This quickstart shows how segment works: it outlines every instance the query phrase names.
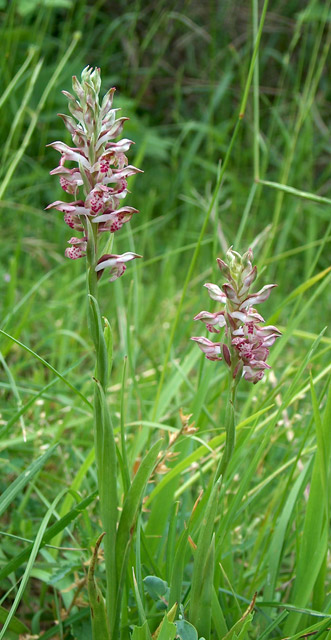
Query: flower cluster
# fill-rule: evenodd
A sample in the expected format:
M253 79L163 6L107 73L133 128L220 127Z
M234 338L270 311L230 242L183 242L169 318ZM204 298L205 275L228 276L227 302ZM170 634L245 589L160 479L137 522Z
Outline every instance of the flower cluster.
M100 235L106 232L115 233L138 212L135 208L121 205L128 192L127 178L140 170L129 164L126 155L133 141L127 139L114 141L122 132L123 125L127 118L116 118L117 109L111 109L115 89L111 88L104 97L100 107L99 96L101 83L100 70L86 67L81 74L81 83L74 75L73 80L73 90L78 99L67 91L63 91L69 102L69 109L73 117L59 114L71 135L73 143L72 147L60 141L53 142L49 146L60 152L61 159L58 167L51 171L51 175L59 176L61 187L75 199L70 202L56 201L49 205L46 209L56 209L64 213L64 221L72 229L83 234L82 237L72 237L68 243L72 246L64 251L67 258L76 259L86 255L88 242L93 242L95 255L97 256L97 245ZM126 262L140 256L131 252L122 255L108 254L101 257L96 268L100 276L106 266L111 266L112 281L124 273ZM69 162L77 164L72 168L64 165Z
M233 378L238 378L242 373L246 380L256 383L263 377L265 369L271 369L266 362L269 352L269 348L281 334L275 326L263 326L264 319L256 310L254 306L267 300L275 284L266 285L256 293L249 293L250 288L256 278L257 272L256 266L252 267L253 251L250 249L242 256L231 248L227 253L228 264L217 258L218 265L221 271L228 280L221 288L215 284L209 283L204 284L212 299L223 304L225 308L215 313L203 311L196 315L194 319L202 321L211 333L219 333L223 327L225 331L225 342L214 342L204 337L192 337L209 360L224 360L231 371Z

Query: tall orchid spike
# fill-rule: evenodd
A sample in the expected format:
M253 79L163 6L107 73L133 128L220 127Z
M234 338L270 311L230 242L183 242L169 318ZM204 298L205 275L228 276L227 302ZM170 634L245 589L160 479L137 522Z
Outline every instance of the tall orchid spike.
M66 91L62 92L68 99L71 116L59 114L72 138L73 146L57 141L48 145L61 153L60 165L51 171L51 175L58 175L62 189L74 198L71 202L55 201L45 209L56 209L64 213L64 220L69 227L83 233L83 238L73 238L68 242L73 246L65 251L66 258L75 259L85 256L88 243L93 239L96 261L109 260L109 256L98 256L98 240L102 233L115 233L138 212L136 208L123 206L123 200L128 192L127 179L141 170L129 164L125 154L133 143L130 139L115 140L121 133L127 117L116 118L117 109L111 109L115 88L110 89L104 97L100 107L99 97L101 82L100 69L87 67L81 73L81 82L74 75L72 81L73 91L78 98ZM112 267L113 280L125 270L126 258ZM67 162L74 162L77 166L73 168L65 166ZM97 267L98 276L104 271ZM138 255L131 253L130 261Z

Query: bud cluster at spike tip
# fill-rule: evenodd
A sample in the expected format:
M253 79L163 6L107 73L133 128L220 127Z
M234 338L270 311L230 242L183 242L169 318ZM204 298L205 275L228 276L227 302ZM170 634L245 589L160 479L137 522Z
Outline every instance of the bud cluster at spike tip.
M258 293L250 293L250 288L256 278L257 268L252 266L253 254L251 248L242 256L231 248L227 252L228 263L217 259L220 270L227 280L221 288L216 284L208 283L204 285L208 290L210 297L223 305L223 309L214 313L203 311L196 315L194 319L202 321L210 333L219 333L223 327L225 331L225 342L215 342L204 337L192 337L209 360L224 360L235 379L242 375L247 380L256 383L263 378L265 369L271 369L266 362L269 352L269 348L281 334L275 326L263 326L264 319L253 306L266 301L276 284L265 285Z
M141 171L129 164L126 154L133 142L127 139L113 141L121 134L124 122L129 118L116 118L117 109L111 109L115 88L111 88L104 97L100 106L99 95L101 84L100 69L86 67L81 74L81 83L74 75L72 81L73 90L77 97L66 91L62 91L69 101L69 109L73 117L59 113L74 142L72 147L58 140L49 145L61 153L60 165L49 173L59 176L61 187L74 198L71 202L55 201L45 209L56 209L64 213L64 221L72 229L83 234L81 238L73 236L69 241L70 247L65 250L66 258L77 259L86 255L88 240L86 218L97 228L96 238L105 232L115 233L138 212L134 207L123 206L122 202L128 192L127 178ZM111 265L111 281L124 273L126 267L125 262L141 256L130 252L130 259L127 254L113 256L118 261ZM104 273L100 264L110 259L108 254L99 258L97 267L98 277ZM65 163L76 163L75 167L67 167Z

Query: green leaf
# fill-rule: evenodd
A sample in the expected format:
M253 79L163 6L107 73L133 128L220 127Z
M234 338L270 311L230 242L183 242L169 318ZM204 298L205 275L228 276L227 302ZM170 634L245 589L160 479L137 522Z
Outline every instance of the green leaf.
M40 544L40 548L51 542L55 536L61 532L89 506L96 497L98 492L95 491L76 505L76 507L69 512L62 518L51 526L44 534ZM33 548L33 543L30 543L27 547L8 562L0 571L0 580L8 576L24 563L29 556Z
M276 525L268 552L268 578L264 590L264 600L268 601L273 599L278 576L284 542L286 537L286 533L292 514L296 507L299 497L307 483L307 476L311 469L311 460L305 466L299 475L290 491L282 512Z
M317 202L321 204L331 204L331 199L324 197L320 196L316 194L304 191L282 184L274 182L263 180L258 180L258 183L290 194L304 199Z
M36 537L27 566L23 575L20 585L13 603L0 633L0 640L5 637L4 635L8 628L22 597L28 581L36 558L43 538L43 536L49 520L53 514L59 501L60 501L65 494L67 490L65 489L57 496L47 511L43 519Z
M191 594L189 614L189 621L200 631L198 623L203 617L201 605L202 592L204 588L203 583L203 577L205 574L209 580L212 569L210 565L211 559L211 540L213 535L214 523L219 495L220 485L220 481L217 481L212 488L206 507L201 526L194 559L194 564L191 589Z
M70 625L70 630L75 640L91 640L92 631L91 624L90 620L80 620L75 622Z
M102 324L102 320L99 305L95 297L90 294L88 295L90 306L90 315L91 331L96 352L96 376L100 382L101 386L105 389L107 385L109 376L109 359L105 337ZM112 344L109 341L109 335L107 335L108 344ZM107 331L109 334L110 325Z
M253 610L255 605L256 595L258 594L255 594L251 602L246 610L242 616L232 627L229 631L223 638L222 640L234 640L239 639L243 640L245 634L253 619Z
M28 633L29 631L28 627L16 617L13 617L10 622L9 627L8 625L8 630L18 634ZM8 616L8 612L4 607L0 606L0 623L3 624L6 620Z
M211 623L212 598L215 562L215 534L214 534L211 541L204 567L203 573L200 577L200 596L198 606L194 620L195 620L195 625L200 635L202 633L206 640L210 639Z
M169 605L170 607L175 603L181 603L181 596L183 579L185 560L185 553L188 542L188 536L189 530L187 527L182 533L178 542L176 550L170 584Z
M152 640L152 638L148 625L147 621L145 621L143 625L139 627L138 626L134 626L133 631L133 633L131 637L131 640Z
M94 640L100 640L101 638L105 640L110 640L110 634L107 617L104 599L95 579L94 575L96 562L97 562L97 556L100 545L105 533L102 533L98 539L93 554L88 573L88 593L91 612L92 634Z
M168 587L167 582L156 576L146 576L143 581L146 590L153 600L158 601L162 595L163 597L167 593Z
M103 316L104 326L104 338L106 346L108 357L108 367L109 375L110 375L112 367L113 357L113 338L111 326L108 320L105 316Z
M11 340L16 344L22 348L35 358L47 368L51 371L63 382L75 393L92 409L92 406L88 399L75 387L61 374L51 365L40 356L31 349L9 334L4 331L0 329L0 333Z
M330 273L331 267L329 267L324 270L316 274L301 284L297 287L278 305L277 310L271 317L268 321L272 323L276 322L283 308L293 300L297 298L306 291L312 287L318 282L326 277ZM308 300L308 307L311 300ZM328 277L325 282L326 282L330 279Z
M116 541L116 550L117 576L121 576L124 552L132 534L132 529L135 523L136 519L142 500L146 485L156 464L158 454L162 446L163 440L158 440L152 447L143 459L133 480L125 499L118 527Z
M300 548L297 560L296 578L291 596L291 600L296 607L306 607L311 593L318 578L321 567L326 555L328 546L328 528L326 518L326 509L325 496L322 500L325 480L325 465L329 468L331 448L331 432L330 428L331 416L331 384L330 382L327 402L324 410L324 414L321 422L313 393L313 401L317 432L318 432L317 448L310 486L309 496L306 508L305 518ZM290 615L285 626L285 635L293 635L296 631L301 618L301 613Z
M217 593L215 588L213 584L212 597L212 615L213 627L216 633L217 637L221 638L226 634L228 630L221 605L219 601Z
M194 626L187 621L183 619L176 621L175 624L177 629L177 633L179 637L180 640L198 640L198 635L197 631Z
M102 385L98 380L96 380L94 409L95 407L95 414L96 455L97 463L101 516L103 528L106 534L104 546L107 582L107 600L108 614L113 625L116 616L117 581L116 572L116 550L115 545L118 513L117 508L117 463L116 448L110 412ZM124 557L125 546L122 550ZM110 633L113 634L113 628Z
M154 640L154 638L158 640L173 640L176 636L177 632L176 625L172 622L170 622L166 614L161 624L160 630L159 631L157 635L155 633L153 636L153 640Z
M0 501L0 515L2 515L9 505L15 498L31 480L34 476L44 465L48 459L54 452L58 445L56 444L51 447L40 457L29 465L27 469L20 474L8 487L1 496Z

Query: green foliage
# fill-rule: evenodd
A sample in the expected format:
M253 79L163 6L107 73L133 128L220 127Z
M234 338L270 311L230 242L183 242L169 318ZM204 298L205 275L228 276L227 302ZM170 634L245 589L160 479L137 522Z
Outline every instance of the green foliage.
M0 383L1 543L0 561L2 637L15 640L21 634L64 640L91 640L86 576L91 550L103 530L96 487L101 486L102 510L108 529L93 577L106 597L106 564L116 554L116 587L121 596L112 606L119 640L173 639L194 640L299 638L309 633L326 638L330 624L329 569L327 558L330 499L330 333L324 329L329 317L330 247L327 74L329 3L295 0L269 3L263 25L263 3L229 2L116 2L16 0L1 4L0 26L2 39L0 121L2 148L0 197L3 237L0 247L1 365ZM136 251L145 257L114 284L100 279L98 297L87 302L84 261L66 261L62 255L71 233L58 212L43 212L48 203L64 196L49 174L58 159L45 145L63 136L63 125L55 114L66 109L61 89L70 90L71 78L87 64L101 66L104 89L117 85L116 102L130 118L124 133L136 143L128 161L145 172L131 179L129 203L141 211L115 238L112 252ZM255 387L241 381L234 416L236 444L220 486L211 487L224 448L228 383L223 363L207 362L188 339L198 331L192 317L208 303L202 284L218 281L216 261L232 243L240 253L252 245L259 267L260 283L277 282L275 294L260 308L268 323L280 325L283 335L270 353L271 372ZM100 438L94 455L92 407L95 401ZM88 308L95 329L93 346L87 328ZM256 591L255 608L243 614ZM99 372L95 372L94 346L99 354ZM95 457L102 473L97 479Z
M103 537L106 534L102 534L99 538L94 549L88 573L88 593L91 612L91 616L92 634L93 640L98 640L99 638L110 639L109 623L108 622L106 608L103 596L95 578L95 567L97 560L97 553Z

